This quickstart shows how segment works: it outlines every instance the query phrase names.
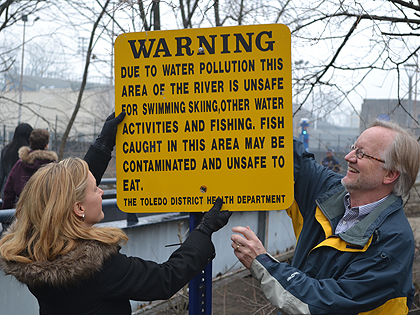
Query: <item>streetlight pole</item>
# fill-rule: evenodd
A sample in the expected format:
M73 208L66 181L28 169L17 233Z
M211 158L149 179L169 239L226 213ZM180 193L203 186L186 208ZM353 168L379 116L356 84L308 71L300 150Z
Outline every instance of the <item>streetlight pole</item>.
M21 68L20 79L19 94L19 99L18 118L18 124L20 124L21 120L21 111L22 103L23 77L24 57L25 34L26 28L26 23L28 20L28 16L26 15L22 15L22 21L24 22L23 35L22 49Z
M417 71L417 65L415 64L405 64L404 66L406 70L409 80L409 88L408 111L409 115L408 117L408 121L407 125L410 130L412 126L412 115L413 117L412 108L412 92L413 82L412 84L414 73L418 72Z
M18 118L18 124L20 124L21 120L22 97L23 85L23 79L24 59L24 53L25 39L26 27L26 23L28 20L28 15L24 14L23 14L21 18L24 23L23 32L22 51L21 67L20 78L19 95L19 99ZM41 18L37 17L36 17L33 22L34 23Z
M412 81L413 75L409 75L409 98L408 109L410 116L412 113ZM411 129L411 117L409 117L408 126L409 129Z

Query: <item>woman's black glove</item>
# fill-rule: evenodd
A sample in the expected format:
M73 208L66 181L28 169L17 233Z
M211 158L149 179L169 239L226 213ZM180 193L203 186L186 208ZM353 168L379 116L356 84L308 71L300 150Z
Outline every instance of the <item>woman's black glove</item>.
M226 225L229 219L233 212L227 211L220 211L223 203L222 198L218 197L213 206L204 216L201 221L195 229L202 231L210 237L211 237L212 233L217 231L221 228Z
M103 151L110 155L115 145L117 129L118 124L122 122L126 114L125 112L121 112L115 119L115 111L107 118L98 137L97 138L94 143L93 146L98 148Z

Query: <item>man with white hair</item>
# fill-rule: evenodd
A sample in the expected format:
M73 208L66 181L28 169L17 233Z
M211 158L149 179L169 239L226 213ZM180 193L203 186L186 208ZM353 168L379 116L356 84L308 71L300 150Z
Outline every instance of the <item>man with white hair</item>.
M377 120L361 134L344 159L348 162L348 170L344 177L316 163L313 155L305 150L301 142L294 140L294 203L287 211L292 220L297 240L294 257L291 265L279 262L269 255L255 234L247 227L234 227L232 231L243 235L235 234L231 237L235 255L261 284L262 289L268 299L281 310L279 314L384 314L394 315L407 314L413 300L415 290L412 281L412 269L415 243L412 231L404 212L402 197L407 195L415 182L420 165L420 145L410 134L394 123Z

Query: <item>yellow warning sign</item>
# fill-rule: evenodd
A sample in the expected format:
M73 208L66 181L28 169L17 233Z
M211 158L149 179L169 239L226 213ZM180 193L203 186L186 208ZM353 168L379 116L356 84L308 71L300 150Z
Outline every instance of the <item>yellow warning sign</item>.
M284 25L275 24L199 29L190 29L129 33L120 35L115 42L115 109L117 116L122 110L128 114L119 127L116 146L117 178L117 204L120 209L127 212L184 212L207 211L219 195L225 203L224 209L234 210L279 210L288 208L293 202L293 163L291 45L290 30Z

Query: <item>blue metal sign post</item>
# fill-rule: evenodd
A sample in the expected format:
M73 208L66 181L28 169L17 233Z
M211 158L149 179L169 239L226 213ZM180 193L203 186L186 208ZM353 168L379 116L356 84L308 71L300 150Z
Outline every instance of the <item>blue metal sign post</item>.
M211 315L212 299L212 261L201 272L201 273L191 280L189 284L189 315ZM194 230L201 220L203 216L203 213L190 213L189 226L190 231Z

